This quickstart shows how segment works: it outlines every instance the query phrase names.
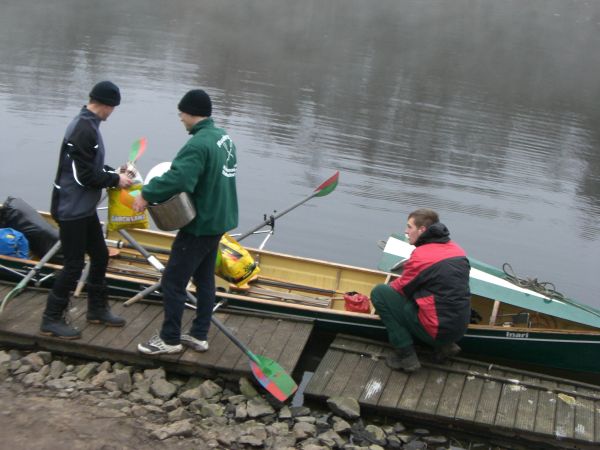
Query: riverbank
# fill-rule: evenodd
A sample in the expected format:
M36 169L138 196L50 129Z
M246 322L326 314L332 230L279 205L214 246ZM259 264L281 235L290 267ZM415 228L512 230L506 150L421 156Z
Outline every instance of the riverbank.
M348 450L411 449L489 449L520 448L507 445L502 446L431 431L421 427L409 427L395 419L363 417L355 400L346 398L330 399L327 406L290 406L278 402L266 394L262 395L249 380L242 378L235 383L219 379L210 380L197 377L183 377L165 373L163 369L143 369L105 361L85 361L71 360L43 351L30 353L13 349L0 350L0 396L3 405L0 414L0 440L4 448L71 449L161 449L206 448L235 450L240 449L295 449L314 450L339 448Z

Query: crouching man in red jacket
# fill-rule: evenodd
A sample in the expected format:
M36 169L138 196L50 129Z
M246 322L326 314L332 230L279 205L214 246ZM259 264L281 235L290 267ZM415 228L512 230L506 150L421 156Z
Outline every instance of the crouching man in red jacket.
M439 222L438 213L429 209L419 209L409 214L405 232L408 238L409 243L417 246L404 265L402 275L390 284L379 284L371 291L371 300L387 329L389 340L395 351L387 357L386 362L390 368L412 372L420 368L420 363L413 346L413 337L433 347L436 353L436 357L441 359L458 353L461 349L455 342L463 337L469 324L471 311L469 282L470 264L463 249L450 240L449 232L445 225Z

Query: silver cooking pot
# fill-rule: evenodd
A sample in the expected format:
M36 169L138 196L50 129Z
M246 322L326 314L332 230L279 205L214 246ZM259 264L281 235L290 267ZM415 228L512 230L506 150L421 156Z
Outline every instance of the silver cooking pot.
M179 229L183 227L192 221L196 215L196 211L189 194L182 192L161 203L148 205L149 212L156 226L163 231L171 231Z

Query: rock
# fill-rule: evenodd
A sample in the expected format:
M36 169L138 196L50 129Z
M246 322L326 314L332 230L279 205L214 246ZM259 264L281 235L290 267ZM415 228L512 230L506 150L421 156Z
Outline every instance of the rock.
M290 409L292 416L293 417L306 416L310 415L311 411L310 408L303 406L299 406L295 407L291 407Z
M200 414L204 417L219 417L223 416L224 412L224 408L221 404L215 403L208 403L204 405L200 410Z
M52 354L51 352L45 351L38 351L37 354L43 361L45 365L51 363L53 359Z
M190 420L186 419L174 423L160 428L151 433L151 436L159 440L164 440L171 437L175 436L190 437L193 435L193 428Z
M408 443L403 446L403 450L423 450L428 448L427 443L417 439L412 441Z
M163 409L168 412L173 411L177 409L182 406L182 402L181 401L178 397L175 397L168 401L163 404Z
M351 429L351 427L349 423L340 417L334 416L332 419L332 429L339 434L343 434L350 433Z
M179 398L182 402L184 404L189 404L197 400L205 398L203 396L203 395L202 391L199 386L195 388L189 389L179 394Z
M304 422L299 422L294 424L293 429L293 433L296 438L301 440L316 436L316 425Z
M101 387L105 385L107 381L111 379L113 375L106 370L101 370L103 371L100 371L90 380L91 384L97 387Z
M239 387L241 394L246 396L247 398L251 398L259 396L258 392L257 391L248 379L244 377L241 377L239 381Z
M274 409L272 408L270 404L260 397L255 397L249 399L247 403L247 413L250 418L255 418L264 416L275 413Z
M31 367L33 371L39 371L45 364L43 359L36 353L30 353L21 359L22 363Z
M133 387L132 384L132 380L129 371L121 369L115 371L110 379L114 382L119 390L123 392L127 393L131 392Z
M429 444L446 444L448 440L445 436L437 435L439 436L425 436L420 439L424 441Z
M318 435L317 437L321 443L331 448L338 447L342 447L345 443L344 439L337 433L333 430L329 430Z
M145 379L150 381L151 382L152 382L158 379L166 379L166 374L165 370L161 367L162 368L152 369L148 369L144 370L143 374Z
M387 443L385 432L381 428L374 425L366 425L364 432L364 437L371 443L378 445L385 446Z
M234 417L240 420L248 418L247 405L246 403L242 403L235 406L235 410Z
M388 435L387 438L387 448L392 449L401 449L403 445L403 443L397 436L393 435Z
M89 379L96 371L99 364L95 362L92 362L80 367L76 374L77 378L78 378L83 381Z
M169 382L163 378L155 378L150 387L150 393L156 397L162 400L168 400L176 394L177 390L176 386Z
M58 379L50 380L46 382L46 386L51 389L60 390L65 390L70 388L74 388L76 386L76 382L74 381L68 380L64 378L60 378Z
M0 365L10 363L11 359L10 354L3 350L1 351L0 352Z
M66 369L66 365L62 361L58 360L55 360L51 362L50 367L50 371L48 375L49 378L54 379L60 378L64 373Z
M23 379L22 382L25 386L42 386L45 375L42 374L38 372L33 372L26 374Z
M292 419L292 413L289 407L287 406L283 406L279 411L279 412L278 416L280 420Z
M344 418L349 419L356 419L360 417L360 406L357 400L353 398L347 397L331 397L327 399L327 404L332 411L336 414Z
M247 397L243 395L232 395L227 397L227 401L231 404L233 405L237 405L243 403L247 400Z
M206 380L206 381L202 383L199 387L200 392L203 398L209 399L215 397L223 391L223 388L214 382L210 380Z
M190 418L190 414L184 407L180 407L168 413L167 418L169 422L176 422L181 420Z

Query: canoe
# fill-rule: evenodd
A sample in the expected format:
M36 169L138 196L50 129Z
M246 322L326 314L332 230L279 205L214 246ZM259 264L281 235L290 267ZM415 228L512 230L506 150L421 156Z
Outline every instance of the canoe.
M472 309L482 318L480 322L471 324L465 336L459 343L466 355L494 361L524 363L532 367L564 369L573 372L600 374L600 311L567 299L554 299L507 282L499 269L471 260ZM396 236L388 238L379 269L370 269L256 249L247 248L261 269L259 276L244 288L236 287L217 277L217 296L227 302L228 309L306 317L314 320L316 328L324 331L349 334L387 341L385 328L373 308L367 313L346 311L343 296L345 292L358 292L368 295L375 285L393 280L399 274L391 273L390 268L410 254L411 247ZM107 243L114 248L107 276L112 295L128 297L157 282L159 275L136 250L129 248L119 233L111 232L107 236ZM157 231L130 229L129 234L165 264L174 234ZM0 256L0 278L16 282L36 261ZM51 286L54 271L60 268L60 261L51 260L40 272L36 278L42 286ZM161 294L154 292L149 297L159 299Z

